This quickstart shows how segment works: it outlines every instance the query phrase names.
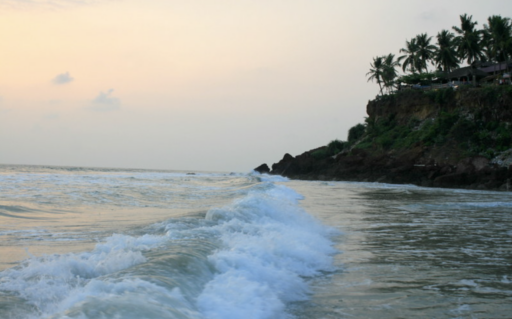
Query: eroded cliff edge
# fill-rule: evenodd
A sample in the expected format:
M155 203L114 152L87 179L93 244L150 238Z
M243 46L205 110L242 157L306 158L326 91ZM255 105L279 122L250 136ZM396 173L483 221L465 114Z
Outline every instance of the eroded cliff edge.
M423 186L502 190L512 190L512 86L492 86L484 88L462 88L455 90L450 88L434 91L406 90L392 95L381 96L367 103L367 117L364 127L364 132L356 141L342 142L335 152L327 145L294 156L287 154L278 162L273 165L269 173L282 175L293 179L341 181L358 181L413 184Z

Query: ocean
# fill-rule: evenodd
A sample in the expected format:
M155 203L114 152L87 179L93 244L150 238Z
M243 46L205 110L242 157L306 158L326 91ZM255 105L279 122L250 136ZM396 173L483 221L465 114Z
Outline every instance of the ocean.
M0 319L45 318L109 319L134 318L275 319L396 318L512 318L512 193L429 188L372 183L299 181L251 172L239 173L184 172L180 171L8 165L0 165Z

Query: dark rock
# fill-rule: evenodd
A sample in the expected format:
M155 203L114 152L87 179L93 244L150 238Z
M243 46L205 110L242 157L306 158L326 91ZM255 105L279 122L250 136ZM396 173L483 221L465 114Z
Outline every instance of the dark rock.
M352 151L352 155L356 156L363 157L363 158L368 156L368 152L364 151L366 150L360 149L355 149L353 150Z
M482 156L476 156L478 157L474 157L471 162L473 166L474 166L476 171L480 171L488 167L490 160Z
M464 158L458 161L457 165L443 164L438 165L435 161L422 157L425 149L418 147L399 153L391 152L387 153L383 152L371 154L366 151L358 150L339 154L335 157L329 157L321 159L314 158L309 151L295 157L287 153L281 161L272 165L271 174L276 174L295 179L312 180L366 181L371 182L410 184L433 187L484 189L507 189L507 179L512 180L512 170L502 167L491 166L488 159L480 156ZM508 189L512 190L511 184Z
M270 169L267 164L261 164L261 165L254 169L254 171L261 173L262 174L271 172L270 171Z
M274 163L272 166L272 174L278 174L283 175L289 167L291 163L295 158L291 155L287 153L286 153L283 158L278 163Z
M472 88L464 91L460 90L433 102L432 97L419 90L409 90L388 98L380 97L367 104L368 122L367 131L356 144L345 144L344 149L334 156L327 156L328 147L324 146L294 156L287 154L278 162L272 165L271 174L279 174L293 179L314 180L360 181L411 184L433 187L467 188L512 191L512 165L508 167L512 160L512 144L499 146L511 148L506 152L499 151L502 157L490 159L478 155L477 149L487 149L486 154L497 154L496 144L497 138L489 128L499 125L508 129L512 124L512 93L505 91L501 92L499 102L487 97L487 93L477 88ZM477 130L481 127L489 145L478 142L480 138ZM427 129L433 125L444 125L452 121L456 121L442 130ZM386 136L394 139L392 144L381 142L379 136ZM410 135L419 130L418 136Z
M470 158L464 158L457 163L456 168L456 174L467 173L473 173L475 170L475 168L472 163L472 159Z
M468 183L467 178L467 174L465 173L453 173L451 174L443 175L436 178L433 182L434 186L439 187L446 187L451 188L456 187L460 185L467 185Z

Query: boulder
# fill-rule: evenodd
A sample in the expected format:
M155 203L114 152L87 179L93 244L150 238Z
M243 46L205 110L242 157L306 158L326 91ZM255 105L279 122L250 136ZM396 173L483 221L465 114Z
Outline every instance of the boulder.
M473 158L471 162L474 167L476 171L480 171L488 167L490 162L489 159L486 158L482 156L477 156Z
M283 175L290 166L291 164L295 159L291 154L286 153L283 158L278 163L274 163L272 166L272 174L278 174Z
M261 173L262 174L271 172L270 171L270 169L267 164L263 163L265 164L262 164L254 169L254 171Z

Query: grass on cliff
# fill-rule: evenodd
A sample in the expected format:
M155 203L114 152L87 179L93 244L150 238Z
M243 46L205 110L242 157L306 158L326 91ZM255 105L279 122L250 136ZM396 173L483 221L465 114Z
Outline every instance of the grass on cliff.
M500 86L496 85L486 85L482 87L475 87L471 85L459 86L455 91L453 88L443 88L432 90L427 90L409 89L397 91L393 93L377 96L376 100L383 104L390 103L394 103L399 100L401 101L416 100L427 98L433 103L440 106L444 106L457 103L456 102L457 95L465 95L475 100L479 100L488 105L494 105L494 104L506 101L508 102L512 100L512 85L504 85Z
M392 149L405 150L417 145L442 147L448 143L458 146L466 156L482 155L491 158L498 152L504 151L512 147L512 131L509 123L493 121L488 122L473 118L464 116L456 112L442 112L436 117L421 121L412 117L407 125L398 125L392 116L376 122L367 118L367 127L365 139L355 147L357 148L387 151Z
M320 160L337 154L341 152L346 149L348 149L358 140L365 134L366 128L365 124L358 124L349 129L348 134L348 141L341 141L337 139L331 141L328 145L313 152L311 154L314 158Z
M425 90L409 89L397 91L394 93L378 96L376 100L382 103L394 103L398 100L404 101L411 100L416 100L421 99L427 97L432 103L436 103L438 105L445 105L454 101L456 95L456 91L451 88L441 88L443 89L431 90Z
M446 146L458 148L458 152L466 156L482 155L488 158L494 157L498 153L512 148L512 120L500 118L502 114L510 113L512 118L512 86L489 86L477 88L468 85L455 90L449 88L434 90L407 90L399 91L393 94L378 96L377 101L380 107L388 107L395 103L406 103L427 98L426 103L432 103L439 111L437 116L423 120L413 117L405 124L396 120L394 113L377 121L372 118L366 118L365 123L356 125L348 130L348 141L333 140L326 146L311 153L314 158L323 159L353 147L366 150L372 153L376 152L394 150L406 150L418 145L430 147L441 147ZM466 104L473 104L474 109L459 107L459 103Z

